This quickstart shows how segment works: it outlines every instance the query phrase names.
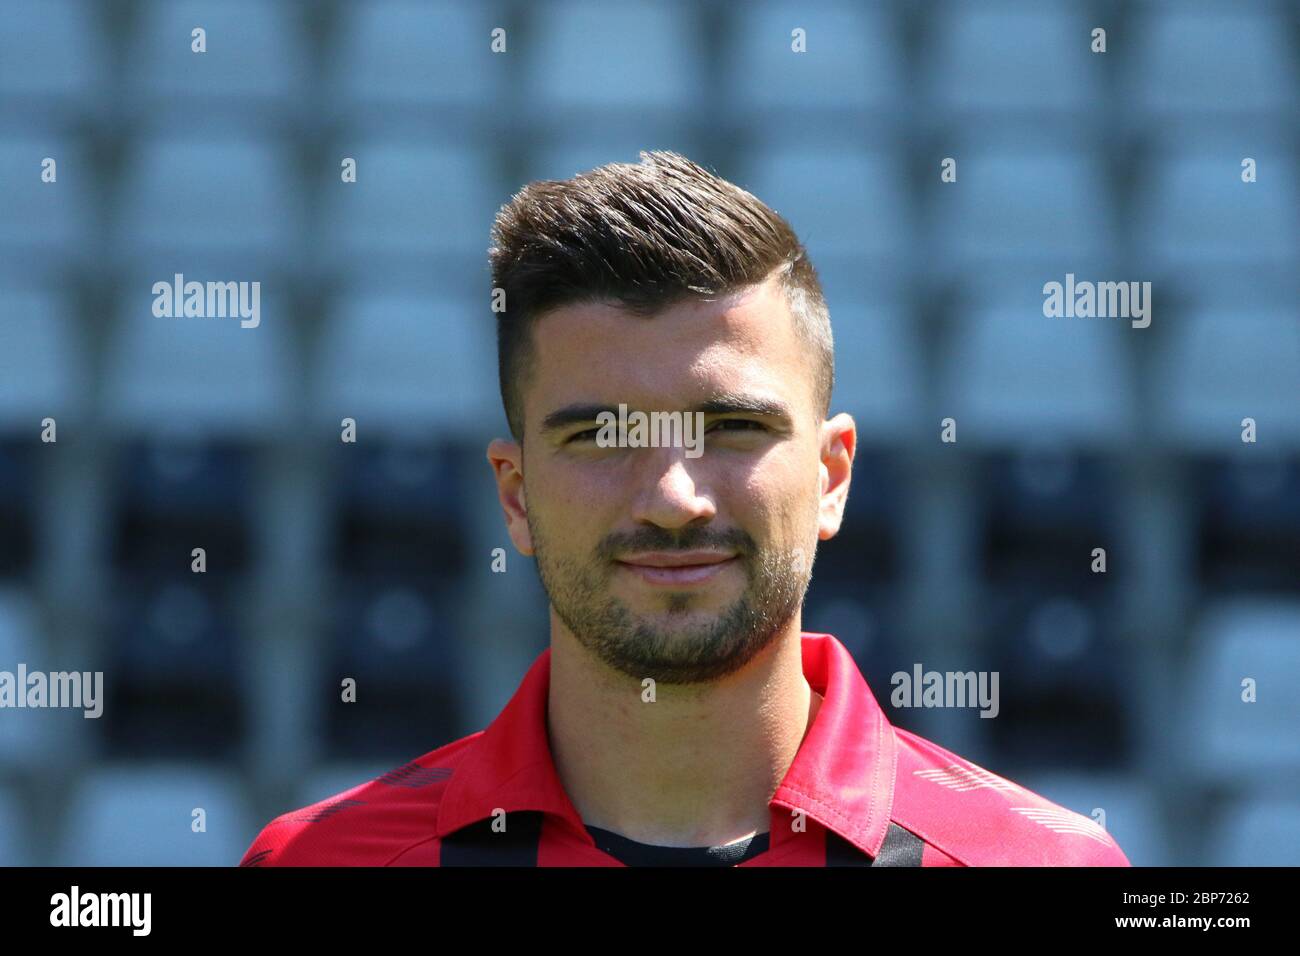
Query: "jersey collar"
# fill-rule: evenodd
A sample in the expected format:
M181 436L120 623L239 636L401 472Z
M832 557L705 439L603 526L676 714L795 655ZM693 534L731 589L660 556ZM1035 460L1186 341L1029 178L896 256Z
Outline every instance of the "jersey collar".
M875 858L885 838L892 807L897 748L893 730L847 649L830 634L801 635L803 672L811 687L825 698L788 771L770 801L773 849L793 836L792 820L798 810ZM558 777L551 754L546 725L551 653L549 647L534 661L510 702L474 741L453 774L438 809L437 833L440 837L503 811L539 811L564 820L581 840L592 841Z

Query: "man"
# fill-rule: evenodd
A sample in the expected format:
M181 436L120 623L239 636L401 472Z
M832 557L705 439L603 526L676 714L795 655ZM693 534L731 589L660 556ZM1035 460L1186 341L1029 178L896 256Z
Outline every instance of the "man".
M568 180L532 183L500 211L493 229L492 276L506 303L497 320L501 391L513 440L494 440L487 450L509 534L520 553L534 556L550 603L551 642L500 716L484 731L445 745L388 774L267 825L242 864L443 865L1128 865L1124 854L1101 827L888 722L847 650L832 636L801 633L801 608L818 542L837 534L847 498L857 436L849 415L828 416L834 375L830 323L816 272L787 222L753 196L674 153L650 152L637 164L612 164ZM704 425L703 445L694 456L684 440L652 443L607 425L621 411L682 414Z

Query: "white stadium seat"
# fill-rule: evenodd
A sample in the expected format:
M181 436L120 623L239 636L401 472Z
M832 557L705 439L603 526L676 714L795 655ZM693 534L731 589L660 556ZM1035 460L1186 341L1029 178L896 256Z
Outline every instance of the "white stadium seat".
M1074 111L1101 103L1101 65L1090 51L1090 24L1082 14L1058 6L982 4L953 3L940 8L925 20L931 36L921 74L925 79L928 101L941 109L964 112Z
M139 141L127 157L116 202L114 251L134 262L154 263L175 255L236 256L258 263L265 270L286 259L299 239L299 196L287 155L265 139L235 138L196 139L168 137Z
M1171 6L1138 16L1125 32L1125 42L1130 48L1124 62L1131 65L1125 99L1156 118L1180 114L1285 112L1294 109L1300 85L1288 46L1288 35L1275 18L1249 5L1231 4L1218 9Z
M3 7L4 29L0 31L0 106L28 106L40 111L41 120L57 119L60 114L51 112L51 108L91 111L100 101L98 94L107 69L105 36L94 16L99 5L86 0L7 0Z
M1027 441L1065 442L1104 447L1123 442L1134 425L1127 357L1122 338L1129 329L1129 320L1109 318L1050 318L1043 315L1041 297L1026 304L987 302L958 318L944 373L943 415L957 419L959 441L972 440L980 444L1017 447Z
M1136 194L1139 200L1133 219L1135 245L1143 261L1155 269L1180 269L1190 281L1203 267L1270 268L1293 277L1300 250L1300 194L1295 181L1296 156L1287 148L1253 136L1246 141L1199 138L1164 141L1142 167L1143 180ZM1256 182L1242 182L1242 159L1248 157L1256 161Z
M1020 149L955 146L949 155L958 158L957 183L936 191L929 207L929 227L935 243L928 255L939 262L951 261L969 269L983 269L986 265L1013 261L1024 265L1048 258L1077 266L1112 254L1115 240L1109 190L1097 156L1084 149L1065 151L1035 143Z
M628 0L614 5L596 0L559 0L546 6L545 15L537 18L529 45L526 88L534 93L533 108L545 114L551 111L602 108L622 110L651 109L683 111L693 108L702 93L700 73L702 42L690 23L694 5L676 0Z
M409 106L437 109L458 104L488 110L504 92L507 58L516 50L508 29L506 54L494 54L490 45L492 28L509 26L500 4L482 3L465 4L454 0L368 0L364 3L341 5L330 64L333 97L348 115L363 120L370 109Z
M102 766L83 777L65 811L57 866L235 866L257 833L258 822L248 806L236 776L223 770L183 765L152 764L141 766ZM204 810L206 832L193 832L195 808Z
M1184 755L1190 772L1204 781L1239 786L1247 782L1280 784L1300 780L1300 694L1295 693L1300 681L1300 602L1242 598L1222 601L1208 608L1200 622L1180 695L1183 711L1178 752ZM1243 701L1245 679L1255 681L1256 701Z
M69 303L62 294L41 290L22 290L8 286L0 292L0 431L11 429L27 432L48 415L58 420L59 414L80 407L87 364Z
M66 669L54 666L41 635L36 607L31 595L22 588L0 587L0 669L16 675L19 664L25 664L29 673ZM65 714L48 709L8 708L0 712L0 767L39 767L51 760L57 749L54 745L59 731L66 726ZM73 719L88 723L79 711ZM5 825L0 821L0 849Z
M51 260L74 264L91 258L91 244L96 207L95 200L97 167L90 162L85 148L76 140L61 135L26 132L20 136L0 138L0 183L4 183L4 202L0 204L0 270L12 270L25 276L48 265ZM44 181L46 158L54 160L55 182Z
M294 371L289 320L283 299L273 288L260 291L258 325L245 328L241 317L155 317L150 277L142 277L122 296L106 347L104 416L115 429L135 435L165 432L175 429L228 437L262 437L279 432L294 421L293 391ZM243 277L214 274L204 270L184 277L185 281L238 281ZM173 275L156 275L157 280L174 284Z
M281 0L223 0L218 5L199 0L149 0L141 7L138 25L131 31L127 67L127 92L135 108L149 118L166 109L206 111L223 102L237 105L245 122L253 109L264 109L268 117L299 107L312 76L298 15L299 5ZM197 27L206 32L206 53L192 51L192 32Z
M477 434L501 418L494 339L494 317L486 299L390 296L348 296L339 301L322 338L314 369L312 406L321 424L337 430L342 417L356 418L359 429L377 426L389 433L424 434L428 437Z
M858 256L877 261L903 261L910 251L911 223L901 163L889 152L793 145L772 147L746 155L732 181L752 193L787 219L802 239L815 263L825 256Z
M1155 395L1161 397L1156 418L1157 431L1166 442L1184 448L1219 453L1250 451L1240 440L1241 422L1246 416L1256 419L1258 440L1268 447L1300 448L1300 328L1294 311L1247 308L1231 303L1220 305L1207 303L1194 308L1168 329L1168 336L1155 367Z
M770 1L731 6L726 77L728 99L745 116L771 111L797 111L826 109L857 110L896 107L905 96L905 73L898 26L886 6L847 2L823 2L813 5L788 0ZM794 27L805 30L806 50L796 54L792 49Z
M322 216L319 233L322 267L364 277L419 259L424 274L437 274L445 256L473 257L476 265L485 265L492 217L501 201L508 197L498 195L490 152L476 147L366 138L338 147L339 155L357 160L357 182L341 183L338 162L325 171L321 200Z

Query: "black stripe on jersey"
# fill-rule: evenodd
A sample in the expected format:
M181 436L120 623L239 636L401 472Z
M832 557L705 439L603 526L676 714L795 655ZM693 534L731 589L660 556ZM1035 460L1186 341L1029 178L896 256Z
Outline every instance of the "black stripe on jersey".
M924 843L919 837L891 821L880 851L874 859L831 830L826 830L826 866L885 866L902 867L921 866Z
M447 835L441 842L440 866L500 866L537 867L543 814L535 811L515 811L506 815L506 831L496 833L492 828L493 818L489 817Z

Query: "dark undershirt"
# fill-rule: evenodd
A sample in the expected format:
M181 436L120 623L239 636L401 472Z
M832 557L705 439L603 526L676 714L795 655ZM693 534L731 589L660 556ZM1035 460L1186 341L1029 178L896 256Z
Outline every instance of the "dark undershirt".
M728 845L715 847L672 847L641 843L604 829L587 824L586 828L593 838L598 848L628 866L678 866L687 867L710 866L734 866L766 851L769 844L769 833L762 833Z

